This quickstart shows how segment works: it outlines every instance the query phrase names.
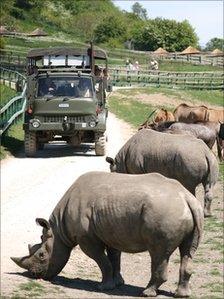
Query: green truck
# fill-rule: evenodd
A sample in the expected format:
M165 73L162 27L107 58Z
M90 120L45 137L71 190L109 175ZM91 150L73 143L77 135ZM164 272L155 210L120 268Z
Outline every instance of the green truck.
M89 48L82 49L72 48L59 48L37 49L30 50L27 56L27 93L26 91L27 103L23 127L25 134L25 155L28 157L34 157L38 149L43 149L45 144L58 138L67 142L74 146L78 146L82 143L95 143L95 153L99 156L105 155L106 145L106 124L108 112L106 105L106 92L111 90L108 78L108 74L107 55L103 50L93 49L92 43Z

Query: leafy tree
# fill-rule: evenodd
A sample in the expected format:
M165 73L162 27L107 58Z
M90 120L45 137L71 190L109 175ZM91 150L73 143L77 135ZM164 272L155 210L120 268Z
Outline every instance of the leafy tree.
M162 47L168 51L181 51L190 45L193 46L197 46L198 42L198 38L190 24L186 20L182 22L178 22L174 20L163 19L161 18L157 18L155 19L146 21L143 25L133 32L134 44L136 49L153 51L157 49L158 47Z
M94 31L94 41L97 43L104 43L108 41L112 38L113 39L118 38L116 39L120 40L124 39L126 32L126 28L123 23L118 17L114 16L111 16L104 19L103 19L102 23L99 24Z
M133 4L132 8L132 12L141 19L143 20L147 20L148 18L147 14L147 10L146 9L142 7L142 5L137 2Z
M212 51L217 48L218 49L223 51L224 41L224 39L215 37L216 38L213 38L206 43L206 45L205 50L208 51Z

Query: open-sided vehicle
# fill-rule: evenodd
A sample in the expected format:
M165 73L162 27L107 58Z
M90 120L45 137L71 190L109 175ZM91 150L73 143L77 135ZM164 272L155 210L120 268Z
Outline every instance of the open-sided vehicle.
M103 50L94 50L92 46L84 49L62 48L36 49L31 50L27 56L27 105L25 113L25 119L23 127L25 131L25 154L30 157L35 156L37 149L42 149L44 144L59 138L68 142L75 146L85 143L95 143L95 151L96 155L105 155L106 138L105 134L106 128L106 121L108 112L106 106L106 91L110 91L110 86L108 85L107 56Z

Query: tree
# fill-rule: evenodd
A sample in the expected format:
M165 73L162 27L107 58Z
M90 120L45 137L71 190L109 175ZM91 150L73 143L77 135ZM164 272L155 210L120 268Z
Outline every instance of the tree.
M217 48L218 49L223 51L224 41L224 39L215 37L216 38L213 38L206 43L206 45L205 50L208 51L212 51Z
M194 31L194 30L188 21L178 22L174 20L165 19L159 18L155 18L157 19L149 20L136 30L133 33L134 44L136 49L143 50L153 51L160 47L172 52L175 51L181 51L190 45L196 47L198 46L198 38Z
M116 38L119 40L125 39L124 38L126 34L126 29L123 23L118 17L114 16L110 16L106 18L96 27L96 28L94 31L94 41L97 43L104 43L110 40Z
M147 14L147 10L146 9L142 7L142 5L137 2L133 4L132 9L133 13L141 19L143 20L147 20L148 18Z

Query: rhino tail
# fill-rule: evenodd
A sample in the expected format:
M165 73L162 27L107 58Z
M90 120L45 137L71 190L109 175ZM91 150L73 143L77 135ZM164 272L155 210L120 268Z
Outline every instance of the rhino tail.
M215 156L212 152L213 151L208 150L206 154L206 160L208 168L208 174L206 182L210 188L216 183L218 179L218 175L219 171L218 164L217 160Z
M200 203L197 199L192 197L193 196L188 196L186 199L188 205L191 211L193 217L194 223L194 228L192 242L190 248L190 254L192 258L197 249L202 238L203 233L204 219L204 215L202 207Z

